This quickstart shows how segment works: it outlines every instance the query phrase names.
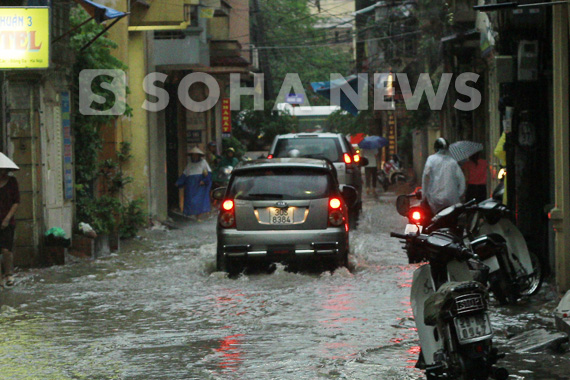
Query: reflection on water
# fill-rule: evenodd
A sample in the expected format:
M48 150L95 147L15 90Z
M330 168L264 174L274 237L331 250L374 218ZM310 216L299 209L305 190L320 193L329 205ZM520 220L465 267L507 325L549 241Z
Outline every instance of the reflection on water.
M290 273L278 265L273 274L253 273L229 280L223 273L215 272L215 239L213 222L193 225L188 229L155 236L161 239L161 249L142 248L94 262L31 271L20 275L20 284L13 290L0 292L0 303L16 308L17 314L0 317L0 378L19 380L37 379L48 380L86 379L90 380L285 379L350 379L415 380L423 378L422 372L414 368L419 349L409 298L411 275L416 266L408 264L398 241L387 236L390 230L403 230L405 220L393 212L393 203L366 205L361 227L351 233L351 272L341 268L334 273ZM562 379L563 371L555 368L558 363L570 363L553 354L523 355L511 354L506 359L518 379ZM522 330L535 323L536 311L526 313L501 309L494 319L499 344L508 345L509 325Z

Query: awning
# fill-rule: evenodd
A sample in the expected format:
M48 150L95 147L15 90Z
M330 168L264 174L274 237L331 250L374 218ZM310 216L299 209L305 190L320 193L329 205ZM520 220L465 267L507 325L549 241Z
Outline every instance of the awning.
M87 12L97 23L101 23L108 20L125 17L129 13L118 11L109 7L102 5L90 0L73 0L78 4L82 6Z
M85 45L81 48L81 52L88 47L121 19L130 13L126 12L118 11L112 8L102 5L90 0L73 0L78 4L82 6L91 17L79 25L61 35L53 40L52 42L56 42L65 36L84 25L91 20L95 20L99 24L109 20L115 20L107 26L98 34Z
M332 81L322 82L312 82L311 86L316 93L330 99L330 90L333 88L338 88L345 84L344 80L337 79ZM334 104L340 106L344 110L356 116L358 113L357 105L356 107L343 91L341 91L340 96L340 104ZM358 92L358 75L351 75L351 76L344 78L350 87L354 90Z

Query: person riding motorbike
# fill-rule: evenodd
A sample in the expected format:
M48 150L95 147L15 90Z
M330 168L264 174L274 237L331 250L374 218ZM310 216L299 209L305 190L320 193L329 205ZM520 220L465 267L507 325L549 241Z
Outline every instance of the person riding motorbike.
M224 172L228 171L223 169L229 168L233 168L239 163L239 159L235 155L235 149L231 147L227 147L225 151L223 156L219 161L214 172L213 180L216 185L215 187L227 186L227 180L229 180L229 176Z
M423 200L427 202L434 214L443 209L459 202L465 191L465 178L463 173L457 162L449 153L449 144L446 139L441 137L435 140L434 147L436 153L429 156L426 162L422 178Z

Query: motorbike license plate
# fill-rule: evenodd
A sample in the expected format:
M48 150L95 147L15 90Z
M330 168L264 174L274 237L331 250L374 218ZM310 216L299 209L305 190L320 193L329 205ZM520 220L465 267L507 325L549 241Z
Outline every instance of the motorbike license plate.
M486 339L492 336L493 333L489 317L487 313L478 314L467 316L459 316L454 319L457 335L460 344L466 344Z
M269 208L269 217L270 215L269 222L271 224L277 224L282 225L289 224L293 224L293 218L294 208Z
M414 233L412 234L417 234L422 232L422 227L421 225L407 224L405 230L404 234L408 235L409 234Z

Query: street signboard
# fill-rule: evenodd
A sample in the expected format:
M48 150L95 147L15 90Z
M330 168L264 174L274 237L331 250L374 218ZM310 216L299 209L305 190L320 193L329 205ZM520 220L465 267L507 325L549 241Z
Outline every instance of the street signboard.
M222 136L225 137L229 137L231 134L231 128L232 130L231 121L230 98L223 98L222 101Z
M286 103L293 104L303 104L304 102L304 95L302 94L290 94L286 96Z
M49 67L50 53L49 7L44 7L25 8L23 7L0 7L0 69L44 69Z

